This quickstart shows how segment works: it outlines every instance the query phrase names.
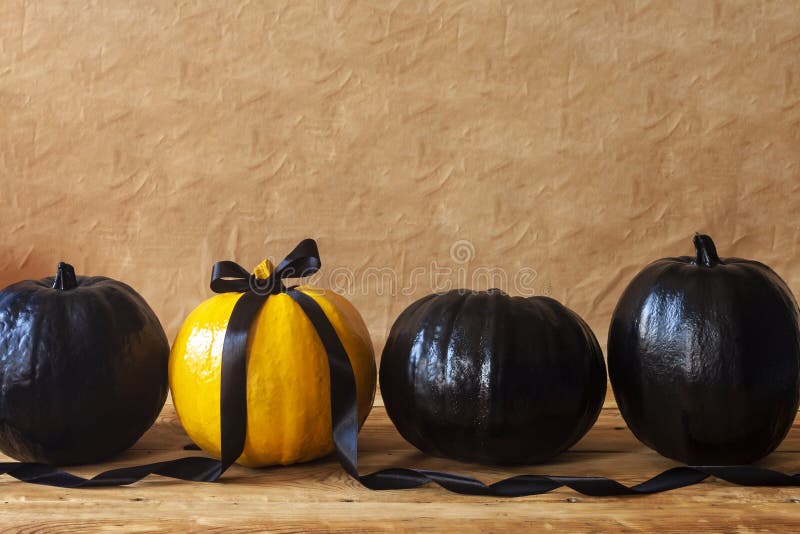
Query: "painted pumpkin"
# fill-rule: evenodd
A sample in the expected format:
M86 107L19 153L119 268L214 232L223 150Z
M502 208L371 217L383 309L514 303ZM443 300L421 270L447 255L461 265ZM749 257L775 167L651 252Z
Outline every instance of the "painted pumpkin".
M752 462L772 452L787 434L797 413L800 388L800 335L797 304L787 286L776 273L763 263L735 258L719 259L712 239L704 234L694 236L695 255L656 260L638 274L623 293L613 315L609 333L608 352L610 378L619 408L630 429L642 442L667 457L691 464L736 464Z
M153 424L165 401L167 392L168 341L158 319L142 297L126 284L104 277L76 277L71 265L60 263L56 277L18 282L0 291L0 450L15 459L59 465L93 463L127 449Z
M521 464L542 462L555 456L576 443L595 422L603 403L606 389L605 366L601 350L591 330L579 316L555 300L545 297L511 297L498 289L485 292L457 290L424 297L411 305L401 314L392 327L381 359L380 382L386 410L403 437L423 452L462 460L496 464Z
M245 448L237 463L253 467L309 461L333 452L329 371L326 353L316 331L300 307L289 295L281 293L269 297L252 324L248 340L247 399L247 428ZM210 298L194 309L186 319L175 340L169 362L170 385L176 412L186 432L197 445L213 456L220 458L220 400L221 358L225 334L232 309L243 293L224 293ZM321 307L335 329L350 359L356 380L359 424L363 424L372 406L376 387L376 369L371 341L365 325L357 310L341 295L307 286L297 286L296 289L312 297ZM267 279L274 266L265 260L254 271L257 278Z

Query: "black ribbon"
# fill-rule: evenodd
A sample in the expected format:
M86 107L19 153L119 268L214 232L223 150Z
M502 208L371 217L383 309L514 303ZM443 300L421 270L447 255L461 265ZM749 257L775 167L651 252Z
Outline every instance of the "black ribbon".
M218 293L233 292L244 293L233 308L223 345L221 387L221 460L202 457L191 457L106 471L88 479L71 474L49 465L25 462L0 462L0 474L7 474L21 481L64 488L83 488L130 485L152 474L190 481L214 482L236 461L245 447L247 416L246 388L247 368L247 339L249 328L257 313L272 294L286 293L300 306L312 324L324 346L329 361L333 440L338 459L343 469L365 487L374 490L391 490L415 488L432 482L457 494L511 497L541 494L565 486L585 495L598 497L653 494L698 484L710 476L743 486L800 486L800 474L791 475L755 466L684 466L671 468L640 484L628 486L606 477L581 477L538 475L518 475L488 485L472 477L423 469L391 468L364 475L358 473L357 443L358 425L356 383L349 357L329 320L314 299L292 287L284 286L284 279L305 277L317 272L321 265L316 243L309 238L299 244L265 280L258 279L236 263L226 261L215 264L212 273L211 290Z

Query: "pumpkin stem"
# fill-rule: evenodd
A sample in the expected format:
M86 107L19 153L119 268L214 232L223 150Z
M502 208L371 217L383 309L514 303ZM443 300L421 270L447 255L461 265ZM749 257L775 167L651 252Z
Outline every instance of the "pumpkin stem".
M707 235L696 233L693 240L696 251L696 264L711 267L722 263L718 255L713 241L711 237Z
M58 262L57 271L52 288L59 290L70 290L76 288L78 284L73 266L64 262Z

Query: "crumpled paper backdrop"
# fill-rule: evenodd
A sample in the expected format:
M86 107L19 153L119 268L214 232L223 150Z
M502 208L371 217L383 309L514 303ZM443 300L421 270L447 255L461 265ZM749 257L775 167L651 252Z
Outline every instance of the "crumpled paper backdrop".
M0 3L0 229L0 283L52 274L59 259L72 262L80 273L106 275L126 281L146 296L172 338L187 312L211 294L207 284L212 263L225 258L253 267L266 255L278 260L304 237L318 238L325 272L318 283L344 290L364 315L379 352L393 319L413 300L450 281L483 287L505 283L476 273L504 273L507 291L553 295L586 318L604 344L611 311L628 280L648 262L662 256L689 254L694 231L711 233L722 255L756 258L774 267L797 294L800 289L800 10L798 2L242 2L14 1ZM524 291L515 291L515 279L525 278Z

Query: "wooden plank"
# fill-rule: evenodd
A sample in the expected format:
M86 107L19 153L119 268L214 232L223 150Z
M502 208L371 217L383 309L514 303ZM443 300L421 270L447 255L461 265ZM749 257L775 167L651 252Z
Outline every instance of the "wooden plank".
M0 479L2 528L33 531L128 530L162 531L196 529L305 531L314 528L347 532L405 529L419 531L446 529L495 531L528 527L543 530L588 531L593 530L729 531L800 530L800 488L743 488L712 480L700 485L660 495L629 498L590 498L563 488L542 496L508 499L452 495L435 486L409 491L372 492L360 487L329 458L302 465L255 470L234 466L219 484L178 482L154 476L131 487L87 490L63 490L19 483L8 477ZM642 446L628 431L616 408L604 408L595 428L572 450L546 465L511 468L489 467L430 457L416 451L398 435L382 406L376 406L360 435L360 459L362 472L393 466L411 466L446 470L472 475L489 482L517 473L539 473L573 475L607 475L629 483L640 481L675 464ZM188 441L169 403L155 425L131 450L105 464L71 469L86 476L108 468L198 454L180 450ZM800 434L796 427L777 452L764 461L763 465L792 472L800 467Z

